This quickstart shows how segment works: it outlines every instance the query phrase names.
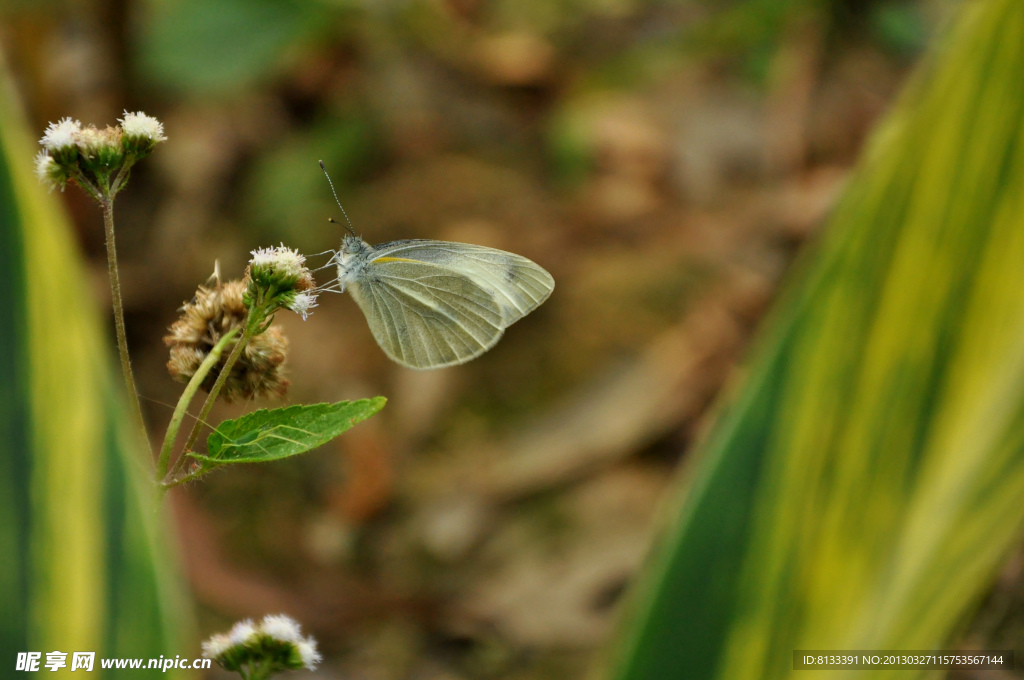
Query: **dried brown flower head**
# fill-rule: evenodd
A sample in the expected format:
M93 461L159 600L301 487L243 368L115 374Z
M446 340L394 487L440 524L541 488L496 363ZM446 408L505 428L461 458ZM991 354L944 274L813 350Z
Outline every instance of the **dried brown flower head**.
M209 286L200 286L193 300L183 306L181 316L171 327L163 342L170 347L170 358L167 364L168 371L175 380L187 382L223 335L236 327L241 331L248 312L243 299L247 283L240 281L230 281ZM264 332L252 337L234 366L220 394L227 402L269 395L284 396L289 383L282 373L288 346L288 342L280 326L272 325ZM222 355L221 361L204 379L201 387L209 393L234 344L229 343Z

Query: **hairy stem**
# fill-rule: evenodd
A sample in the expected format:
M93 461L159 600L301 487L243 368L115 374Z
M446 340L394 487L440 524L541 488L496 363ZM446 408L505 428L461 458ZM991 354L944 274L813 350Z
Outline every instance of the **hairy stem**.
M168 481L168 480L161 482L164 493L168 491L172 488L186 483L201 476L210 471L210 468L206 468L200 467L200 468L180 477L175 477L173 472ZM188 456L184 452L182 455L182 459L184 459Z
M112 198L105 195L100 201L104 218L109 277L111 289L114 319L120 360L124 381L130 397L130 405L137 428L145 443L145 450L150 450L138 392L132 371L127 342L115 241L115 235Z
M170 465L170 458L181 424L189 406L209 373L219 360L226 346L239 333L237 328L231 330L221 338L209 353L190 380L178 401L165 435L158 460L156 478L158 482L166 478ZM178 460L173 471L177 472L188 458L184 454Z
M136 159L134 154L129 153L126 156L119 171L111 184L110 193L113 197L122 188L127 180L130 169Z
M254 308L247 316L245 329L243 334L236 344L221 370L213 387L209 392L194 426L185 445L183 452L183 457L189 453L197 440L202 427L206 420L220 392L230 373L245 347L260 325L261 319Z

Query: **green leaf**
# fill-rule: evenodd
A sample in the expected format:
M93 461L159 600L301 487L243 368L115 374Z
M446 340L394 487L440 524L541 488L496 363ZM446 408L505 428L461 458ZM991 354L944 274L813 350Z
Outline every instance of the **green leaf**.
M233 420L224 421L207 439L208 455L190 454L194 458L217 465L223 464L260 462L279 459L300 454L320 446L378 412L386 402L384 396L352 402L344 401L333 404L296 405L272 410L262 409Z

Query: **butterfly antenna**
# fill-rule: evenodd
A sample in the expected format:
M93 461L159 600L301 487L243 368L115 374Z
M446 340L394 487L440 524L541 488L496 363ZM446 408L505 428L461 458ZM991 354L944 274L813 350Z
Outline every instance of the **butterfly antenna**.
M347 222L347 225L343 225L349 232L352 236L356 236L353 226L345 210L339 200L332 181L328 173L322 160L320 160L319 164L328 181L337 204L345 218ZM330 222L337 223L333 219L329 219Z

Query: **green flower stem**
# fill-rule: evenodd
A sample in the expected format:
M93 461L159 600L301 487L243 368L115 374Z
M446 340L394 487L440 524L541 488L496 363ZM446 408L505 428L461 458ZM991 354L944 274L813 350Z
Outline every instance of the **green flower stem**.
M114 319L121 366L124 380L130 396L130 404L137 428L144 443L146 452L151 452L138 393L131 366L127 342L115 241L113 210L113 198L104 195L100 200L104 218L108 264L108 271L111 288Z
M136 159L135 155L129 152L125 156L119 171L111 185L110 192L111 196L116 195L127 181L130 169Z
M269 659L263 659L259 665L252 669L249 675L249 680L266 680L271 677L272 664Z
M264 319L259 307L253 307L248 314L243 335L236 344L221 370L215 383L208 395L183 450L182 459L191 451L197 440L202 427L206 420L222 388L234 366L248 342L255 334Z
M219 360L226 346L239 333L237 328L231 330L222 337L212 349L191 378L177 404L167 429L158 460L156 478L159 482L166 477L170 466L170 458L177 435L188 407L209 373ZM176 472L187 458L183 454L179 459L175 468Z

